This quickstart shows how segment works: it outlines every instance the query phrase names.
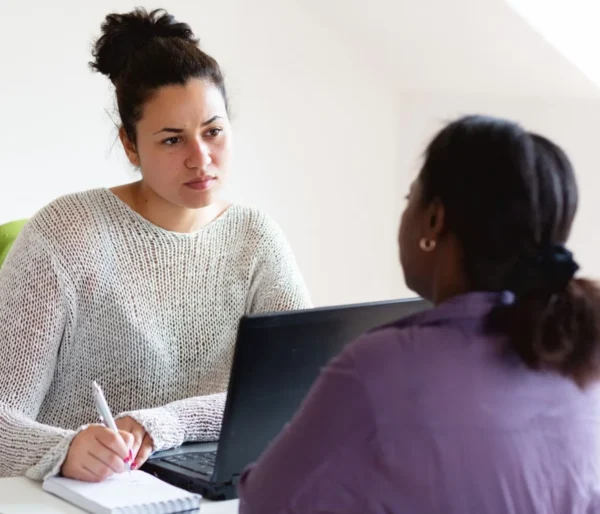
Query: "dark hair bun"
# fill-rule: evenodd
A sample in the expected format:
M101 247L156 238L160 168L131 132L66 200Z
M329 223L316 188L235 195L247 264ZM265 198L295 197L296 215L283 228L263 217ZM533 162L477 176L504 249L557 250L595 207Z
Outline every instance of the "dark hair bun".
M126 14L109 14L101 26L102 34L94 45L92 53L95 60L89 64L95 70L109 77L112 82L116 81L126 67L129 60L134 52L156 38L178 38L194 44L199 43L188 24L179 22L164 9L157 9L148 13L144 8L138 8Z

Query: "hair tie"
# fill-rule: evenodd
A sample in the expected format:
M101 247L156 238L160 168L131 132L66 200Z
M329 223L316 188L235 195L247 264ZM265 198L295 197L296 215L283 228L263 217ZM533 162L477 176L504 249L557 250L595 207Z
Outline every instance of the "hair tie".
M579 268L579 266L573 258L573 254L562 245L552 245L541 250L532 257L523 259L517 263L511 283L514 287L510 288L517 294L523 294L535 291L544 291L550 293L557 293L565 290L567 286Z

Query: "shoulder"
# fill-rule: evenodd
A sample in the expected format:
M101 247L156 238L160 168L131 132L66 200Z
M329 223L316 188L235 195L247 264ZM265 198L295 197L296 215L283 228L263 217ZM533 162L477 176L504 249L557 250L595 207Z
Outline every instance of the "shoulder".
M505 341L503 335L490 333L486 328L485 320L488 310L482 306L469 306L468 300L459 300L431 308L377 328L365 334L349 346L347 350L352 356L360 375L368 382L375 385L392 384L397 388L404 384L414 389L417 385L440 381L442 376L450 382L463 379L475 369L498 369L506 364Z
M31 223L39 230L54 229L58 223L62 228L67 228L77 226L85 226L90 217L97 217L98 213L106 204L103 200L104 190L98 189L88 190L88 191L73 193L61 196L57 198L39 210L31 219Z
M394 321L374 328L359 337L347 346L343 352L355 363L358 373L365 378L385 375L384 371L391 367L391 374L410 372L411 369L418 368L422 362L428 358L433 346L437 346L439 338L444 329L432 320L432 310L428 309L424 311L401 317Z
M362 337L357 340L356 346L359 351L370 346L376 347L379 346L408 346L420 337L421 332L434 325L431 314L435 311L425 301L417 300L413 301L411 300L407 302L398 302L398 318L377 326L367 331Z
M286 246L287 242L283 231L274 219L264 211L255 207L238 204L234 204L229 208L228 217L230 226L234 230L249 244L258 247L266 247L264 248Z
M108 217L109 205L105 189L94 189L88 191L73 193L61 196L51 202L38 211L29 221L25 227L40 237L52 248L59 249L65 245L69 246L74 243L88 240L100 232Z
M43 207L29 219L17 224L18 232L2 267L9 264L14 267L26 265L29 273L42 270L45 275L51 267L64 278L66 270L80 264L86 254L94 253L103 246L99 242L101 231L94 219L98 219L97 208L99 192L95 190L61 196Z
M356 363L357 367L364 371L377 366L380 362L384 362L388 360L392 357L396 358L401 354L407 351L415 339L414 331L409 328L399 328L392 326L386 326L363 334L345 348L344 353Z

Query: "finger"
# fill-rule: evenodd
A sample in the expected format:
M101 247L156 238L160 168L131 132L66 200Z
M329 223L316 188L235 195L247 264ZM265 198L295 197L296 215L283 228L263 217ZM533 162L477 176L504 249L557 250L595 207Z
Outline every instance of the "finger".
M145 430L140 425L136 425L136 426L133 432L131 432L134 438L133 444L131 448L132 450L133 458L136 459L144 438L145 434Z
M88 482L98 482L102 480L102 478L89 469L86 465L85 460L92 458L86 454L84 458L83 457L84 462L80 462L74 464L66 462L61 469L61 472L64 477Z
M134 459L135 455L133 449L135 441L135 437L129 432L123 430L119 430L119 434L124 441L128 449L128 455L124 460L125 464L131 465Z
M127 416L118 419L116 423L118 428L123 431L125 431L133 435L133 443L129 446L131 449L132 458L135 459L143 440L145 434L145 430L143 426L129 416Z
M88 452L93 458L99 461L113 473L123 473L126 469L125 465L130 459L123 459L112 451L103 446L98 444L91 447ZM94 467L91 471L97 471Z
M134 460L134 464L132 465L132 469L137 469L141 467L151 455L153 451L153 440L147 433L144 437L142 444Z
M119 433L124 440L126 445L130 449L134 446L135 442L135 436L133 435L135 430L139 426L137 423L133 422L131 418L127 417L126 418L122 418L116 421L116 425L119 431ZM138 437L142 438L143 434Z
M141 444L141 440L142 440L145 433L145 430L142 425L129 416L127 416L116 421L117 429L128 432L132 434L138 439L138 444Z
M132 448L135 442L135 437L131 432L123 430L119 430L119 434L125 443L127 447L128 448Z
M128 417L124 417L119 419L115 421L115 423L118 429L121 430L125 431L132 432L133 429L135 424L132 422L132 418Z
M115 474L116 472L105 460L110 460L110 457L104 456L96 450L92 449L88 453L85 460L82 464L85 468L87 470L95 475L98 481L104 480ZM119 458L111 454L115 460L112 465L118 465ZM122 471L124 471L124 466L121 461Z
M129 454L129 449L121 435L113 430L112 429L104 428L105 429L98 430L95 435L96 439L99 443L101 445L115 454L123 460L127 458Z
M103 479L90 470L87 466L83 465L78 471L77 476L77 480L80 480L90 482L99 482Z

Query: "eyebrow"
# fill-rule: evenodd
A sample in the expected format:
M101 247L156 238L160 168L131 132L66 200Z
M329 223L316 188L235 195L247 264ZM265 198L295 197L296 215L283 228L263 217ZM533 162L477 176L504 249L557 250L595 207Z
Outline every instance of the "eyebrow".
M183 129L170 127L165 127L160 130L154 133L154 135L164 132L174 133L178 134L183 132ZM204 122L202 124L203 127L209 125L218 119L223 119L223 116L217 115L216 115Z

